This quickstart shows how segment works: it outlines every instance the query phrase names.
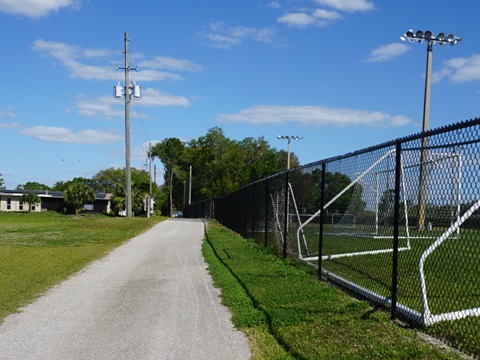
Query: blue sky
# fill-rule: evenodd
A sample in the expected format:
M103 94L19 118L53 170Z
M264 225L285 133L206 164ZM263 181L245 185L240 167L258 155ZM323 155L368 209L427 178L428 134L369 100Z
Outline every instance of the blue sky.
M231 140L263 136L276 149L286 149L287 141L276 139L277 135L303 136L304 140L292 142L292 150L304 164L353 151L421 131L426 55L426 44L403 42L399 38L409 29L451 33L464 38L457 46L434 46L433 55L430 129L479 116L480 80L480 29L477 25L480 2L473 0L446 1L314 0L180 0L176 1L46 0L0 0L0 37L3 47L0 65L3 83L0 101L0 173L9 189L33 180L49 185L77 177L90 177L106 167L125 167L124 102L113 99L112 90L117 81L124 85L124 72L115 68L123 65L124 32L129 33L130 64L138 69L130 75L142 89L142 99L131 103L132 167L145 168L147 145L171 137L187 140L204 135L211 127L220 126ZM162 165L157 159L157 182L161 183Z

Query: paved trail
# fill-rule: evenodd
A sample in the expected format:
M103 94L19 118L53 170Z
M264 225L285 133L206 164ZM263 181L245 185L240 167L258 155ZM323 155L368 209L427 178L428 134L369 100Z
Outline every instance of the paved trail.
M17 314L9 316L0 327L0 359L50 359L196 359L223 360L248 359L250 354L245 337L242 333L233 329L228 311L220 304L219 293L213 286L200 250L203 234L203 222L193 220L169 220L156 225L153 229L121 246L103 259L95 262L75 276L56 287Z

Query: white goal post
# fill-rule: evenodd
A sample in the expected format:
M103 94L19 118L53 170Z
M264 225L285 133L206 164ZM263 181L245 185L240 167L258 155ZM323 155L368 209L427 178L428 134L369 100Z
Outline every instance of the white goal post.
M430 309L427 291L427 282L425 272L425 263L428 257L432 254L448 239L458 239L461 225L470 218L474 213L480 209L480 199L476 199L473 204L461 215L462 167L462 155L454 151L450 153L431 153L423 165L430 166L430 171L440 171L449 174L446 181L450 181L450 190L451 225L439 236L410 236L408 225L408 211L405 184L405 169L418 167L419 164L404 165L400 156L401 186L403 195L402 199L404 210L406 236L398 237L407 239L406 246L400 247L398 251L411 250L410 239L434 239L430 246L421 255L418 262L418 275L422 309L418 311L399 303L396 304L398 313L425 326L429 326L441 321L456 320L472 316L480 316L480 307L442 313L432 314ZM297 238L299 253L299 259L308 262L318 260L319 256L304 256L301 251L300 236L302 232L302 241L306 244L303 228L356 184L360 183L364 186L369 186L375 193L375 234L370 234L372 238L386 238L386 236L379 236L379 195L378 176L382 171L375 172L375 168L389 156L395 155L396 150L391 150L375 161L368 169L360 173L356 173L354 180L314 214L309 217L305 222L300 224L297 230ZM333 281L378 303L387 306L391 305L391 299L326 270L322 269L323 273ZM336 254L322 256L322 260L327 260L337 258L393 252L392 248L367 251L360 251L342 254ZM369 174L375 175L376 180L374 185L366 181ZM443 162L449 158L452 162L450 167ZM388 237L393 239L393 235Z

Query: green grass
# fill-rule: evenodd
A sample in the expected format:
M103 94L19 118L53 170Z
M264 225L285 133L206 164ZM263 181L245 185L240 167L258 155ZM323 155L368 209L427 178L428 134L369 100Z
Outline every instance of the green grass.
M18 310L18 308L29 303L55 285L85 267L88 263L101 257L127 240L146 230L158 222L161 218L136 218L130 219L109 217L101 215L67 216L52 212L44 213L14 213L0 212L0 322L8 315Z
M480 257L479 232L474 229L462 229L460 237L453 237L447 240L429 256L425 264L425 272L427 284L427 292L430 309L433 314L438 314L472 308L480 307L478 294L480 290L478 267ZM322 262L323 268L387 297L391 296L392 253L366 255L333 259ZM399 268L398 299L400 303L418 311L422 309L418 276L418 263L421 255L442 233L442 229L434 229L434 231L419 233L411 230L411 250L399 252ZM440 323L430 327L426 331L448 340L456 347L468 353L480 355L480 319L475 317L465 319ZM325 235L324 254L336 254L350 252L392 248L392 240L365 238L351 236ZM305 230L312 247L318 246L318 225ZM405 246L405 240L401 240L400 246Z
M480 285L479 281L480 247L478 230L470 229L462 229L460 236L448 239L428 257L424 267L427 287L427 297L432 314L439 314L480 307ZM392 253L336 258L322 261L322 268L386 297L391 298L392 274ZM398 302L420 312L422 307L419 279L418 263L422 254L442 233L442 229L434 229L434 231L419 233L414 230L411 231L411 250L399 252ZM465 352L480 356L480 318L474 317L464 319L439 323L425 330L452 343L451 344ZM365 237L325 235L324 240L323 254L337 254L368 250L391 249L393 245L393 239L377 239ZM305 232L310 249L318 250L318 225L305 228ZM405 246L405 240L401 239L400 246ZM325 233L331 229L326 225Z
M445 359L458 358L454 353L447 353L421 341L415 331L401 327L390 321L388 314L373 307L366 302L353 299L334 287L316 281L310 269L290 261L283 261L273 255L271 249L266 250L210 220L206 240L203 245L203 252L216 286L221 287L223 303L231 309L233 323L246 334L249 340L254 359Z

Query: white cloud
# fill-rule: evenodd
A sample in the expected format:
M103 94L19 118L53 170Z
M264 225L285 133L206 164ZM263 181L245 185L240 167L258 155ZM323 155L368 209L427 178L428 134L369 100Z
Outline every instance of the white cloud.
M366 0L316 0L317 4L330 7L340 11L352 12L361 11L369 11L374 9L374 5L372 1Z
M376 62L382 62L390 60L393 58L400 56L412 49L407 45L399 43L393 43L386 45L382 46L372 51L367 61Z
M118 77L113 60L118 60L120 52L108 49L88 49L59 42L37 39L33 44L32 49L57 60L66 68L71 77L87 80L111 80L116 81ZM181 71L201 71L201 66L187 60L162 57L151 60L144 60L140 63L144 65L136 72L132 72L131 78L142 82L173 80L173 81L182 80L184 77L177 73ZM108 65L92 65L79 60L92 60L105 62ZM168 69L172 71L157 71L158 68Z
M114 143L124 139L123 135L116 134L114 130L96 130L88 129L76 133L69 129L61 127L33 126L35 127L25 128L20 130L21 133L32 137L36 139L51 142L72 143L83 144L92 143L101 144Z
M228 26L221 22L214 22L209 24L209 30L199 35L206 40L205 45L206 45L221 49L228 49L245 41L251 40L263 43L271 43L277 31L274 27L268 27L260 28L239 26L235 27Z
M79 0L0 0L0 11L3 12L15 15L20 15L32 18L39 18L47 15L48 13L59 10L66 7L77 9L79 8Z
M298 123L305 126L316 128L324 126L335 126L339 127L352 126L387 127L394 127L406 125L412 122L410 118L400 115L392 115L384 112L337 108L332 108L317 106L287 106L265 105L260 105L244 109L235 114L221 114L216 117L217 121L258 124L275 124Z
M277 9L281 7L280 3L277 1L271 1L267 6L271 8Z
M156 69L162 69L174 71L195 72L199 72L203 71L203 67L188 60L182 59L176 59L171 57L163 56L158 56L151 60L147 60L139 62L138 66L147 68Z
M13 112L13 106L9 106L5 109L1 107L0 108L0 117L2 116L6 116L12 118L16 118L17 116L17 114Z
M329 25L335 21L343 19L341 12L347 12L368 11L374 9L373 2L366 0L316 0L315 2L318 6L311 8L301 7L303 8L297 8L296 11L291 11L278 18L277 21L291 27L305 28L315 26L317 27ZM325 9L324 7L329 8L333 10Z
M96 99L88 99L82 96L78 96L76 103L76 105L79 114L89 116L95 116L102 117L107 120L118 117L123 117L125 113L124 108L119 105L124 103L119 101L118 101L109 96L102 96Z
M288 26L293 27L305 28L311 26L324 26L328 25L331 21L342 19L342 16L338 12L334 11L330 11L322 9L318 9L308 12L288 13L277 19L277 22L285 24Z
M142 106L167 106L190 107L190 101L185 97L168 94L151 88L148 88L142 91L142 97L139 101L141 102Z
M3 129L16 128L20 127L20 124L18 122L15 122L11 123L0 123L0 129Z
M124 117L125 114L123 105L123 101L113 99L113 96L102 96L96 99L90 99L81 95L77 97L76 104L79 114L94 117L100 117L106 120L112 120L115 118ZM141 99L132 101L132 105L134 105L138 102L141 106L150 107L166 107L170 106L177 107L188 107L191 105L189 100L184 97L164 93L152 88L143 89ZM143 114L137 113L135 117L147 117Z
M432 82L434 78L437 82L438 81L443 78L447 77L455 82L462 83L476 81L480 81L480 55L476 54L468 58L454 58L444 62L444 68L439 72L432 74Z

